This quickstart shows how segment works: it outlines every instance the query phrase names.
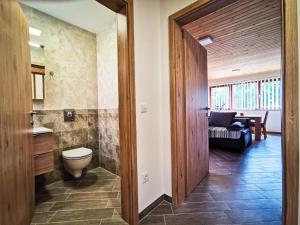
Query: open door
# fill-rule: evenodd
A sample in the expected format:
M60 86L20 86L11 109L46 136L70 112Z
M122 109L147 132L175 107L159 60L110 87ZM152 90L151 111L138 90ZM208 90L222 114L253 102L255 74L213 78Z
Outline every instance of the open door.
M186 155L187 159L186 164L187 165L186 172L186 196L188 196L193 190L209 172L209 156L208 133L208 120L207 116L208 110L208 85L207 62L207 54L206 49L202 46L187 32L183 30L184 36L184 55L185 97L186 135L186 149L187 153Z
M0 9L0 75L0 225L28 225L30 224L34 206L34 188L33 159L31 119L30 113L32 109L31 90L30 61L28 25L17 0L0 0Z

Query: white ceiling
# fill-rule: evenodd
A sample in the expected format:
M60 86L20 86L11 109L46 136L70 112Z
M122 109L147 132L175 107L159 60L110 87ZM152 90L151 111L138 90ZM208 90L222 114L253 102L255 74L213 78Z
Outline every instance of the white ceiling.
M113 21L116 17L116 13L105 7L99 3L94 0L20 0L20 2L26 5L31 7L64 21L79 27L85 30L89 31L93 33L98 33L107 27L107 25Z

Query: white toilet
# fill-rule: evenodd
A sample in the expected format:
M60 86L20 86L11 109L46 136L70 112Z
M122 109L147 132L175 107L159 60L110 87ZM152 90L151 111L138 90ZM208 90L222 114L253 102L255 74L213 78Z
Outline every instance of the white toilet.
M76 178L79 178L82 174L82 170L87 167L90 163L92 158L92 151L91 149L80 147L82 148L78 148L65 151L62 152L62 155L65 169L73 176Z

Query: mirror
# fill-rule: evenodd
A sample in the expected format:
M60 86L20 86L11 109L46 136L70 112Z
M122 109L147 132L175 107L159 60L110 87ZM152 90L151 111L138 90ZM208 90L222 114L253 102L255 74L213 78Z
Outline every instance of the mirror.
M45 84L44 80L45 72L45 67L40 65L35 64L31 64L32 83L32 99L37 100L43 100L45 97Z

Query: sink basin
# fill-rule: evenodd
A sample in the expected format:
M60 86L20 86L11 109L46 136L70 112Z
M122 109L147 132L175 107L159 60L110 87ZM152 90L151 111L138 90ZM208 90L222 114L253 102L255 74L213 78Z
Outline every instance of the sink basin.
M53 130L45 127L36 127L34 128L33 129L33 133L32 131L33 135L35 135L47 133L53 133Z

